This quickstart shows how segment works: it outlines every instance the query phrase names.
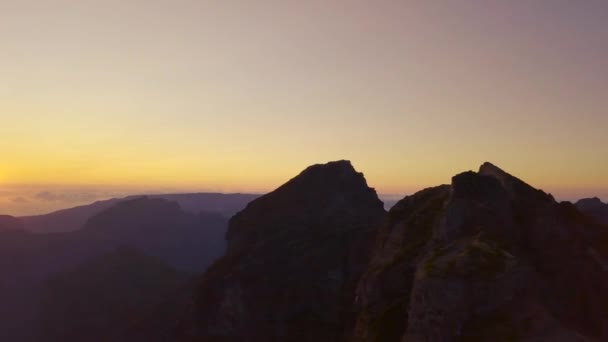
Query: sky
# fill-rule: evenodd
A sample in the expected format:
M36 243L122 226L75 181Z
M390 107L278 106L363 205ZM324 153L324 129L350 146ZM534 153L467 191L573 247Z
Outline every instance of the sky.
M38 213L129 193L185 191L269 192L309 165L348 158L378 192L399 197L426 187L450 182L451 176L489 161L565 201L594 195L608 201L608 11L608 1L540 0L350 1L326 0L293 1L77 0L0 0L0 213L18 215Z

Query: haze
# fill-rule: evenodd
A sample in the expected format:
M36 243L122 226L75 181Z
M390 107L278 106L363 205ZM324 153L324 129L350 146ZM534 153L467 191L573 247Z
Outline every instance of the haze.
M602 1L338 1L29 1L3 0L0 4L0 132L0 214L29 214L113 196L150 191L266 192L275 188L309 164L349 158L379 193L404 195L427 186L449 182L452 175L488 160L564 200L596 195L608 200L608 112L608 2ZM70 193L93 195L69 197Z

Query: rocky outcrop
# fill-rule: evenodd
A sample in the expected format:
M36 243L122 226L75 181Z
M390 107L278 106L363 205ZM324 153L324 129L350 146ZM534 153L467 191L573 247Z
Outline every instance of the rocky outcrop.
M454 177L450 185L427 189L403 199L392 208L385 223L381 226L370 263L358 286L355 298L359 312L353 340L366 341L450 341L521 340L526 339L575 341L607 338L608 314L608 274L604 268L608 250L607 230L586 218L570 203L557 203L552 196L534 188L489 163L484 163L478 172L465 172Z
M600 223L604 224L608 224L608 204L602 202L599 198L595 197L591 198L582 199L576 202L576 206L581 212L595 220Z
M355 317L353 307L354 289L365 267L375 234L375 228L386 214L374 190L368 187L362 174L356 172L349 161L338 161L322 165L311 166L276 190L255 200L230 220L227 236L228 245L227 253L204 274L197 292L197 305L194 322L188 327L182 327L181 333L184 340L223 341L338 341L348 339Z

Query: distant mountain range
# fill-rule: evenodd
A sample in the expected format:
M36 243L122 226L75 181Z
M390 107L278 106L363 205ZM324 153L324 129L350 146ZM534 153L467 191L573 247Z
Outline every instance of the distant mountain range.
M143 196L130 196L123 198L117 198L100 201L90 204L62 210L47 214L41 215L20 217L24 228L30 232L41 233L61 232L74 231L80 229L90 217L123 201L128 201ZM145 195L149 198L160 198L169 200L178 203L183 210L190 213L197 214L201 211L215 212L229 218L237 212L244 208L248 203L260 195L255 194L232 194L210 193L191 193L187 194L171 194Z
M76 289L80 284L79 274L87 274L82 267L100 267L105 263L91 261L125 246L129 246L143 256L157 259L156 265L163 264L181 274L181 279L200 273L224 252L227 219L224 215L243 203L247 195L231 195L173 195L183 200L192 211L196 205L209 204L196 214L184 211L177 202L157 197L131 197L126 199L107 201L63 211L58 215L67 222L85 221L80 229L62 232L56 232L63 230L44 225L62 221L52 214L46 217L52 219L38 221L39 226L54 233L30 233L22 219L5 216L0 217L0 304L0 341L37 341L37 329L31 326L35 314L40 308L38 304L43 294L54 293L46 303L71 301L70 297L62 298L60 294L71 291L60 287L69 285L69 280L74 279ZM120 290L120 282L129 280L118 274L107 278L107 289L115 285ZM47 285L48 278L63 271L75 276L66 276L64 281ZM97 290L84 288L72 295L87 300L87 293L93 293ZM126 266L134 278L148 269ZM67 303L65 309L81 310L83 308ZM42 313L53 313L54 308L42 307ZM53 317L38 317L40 322L53 321ZM87 316L73 312L75 318ZM218 199L218 203L210 204L213 197ZM91 273L106 271L90 269ZM93 215L85 219L84 212ZM111 262L120 263L115 256ZM142 299L142 305L146 305L147 299ZM218 209L224 210L220 212L211 211ZM85 340L90 340L84 336L79 336ZM125 295L117 292L116 296ZM122 272L127 270L113 269ZM138 259L144 263L143 257ZM58 341L62 335L58 333ZM163 274L168 273L158 269Z

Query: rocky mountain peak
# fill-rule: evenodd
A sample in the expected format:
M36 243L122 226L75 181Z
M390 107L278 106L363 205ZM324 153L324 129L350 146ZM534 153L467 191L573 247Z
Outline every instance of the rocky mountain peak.
M368 187L363 175L357 172L348 161L337 161L309 167L274 191L255 200L231 219L227 236L229 245L227 253L205 273L197 293L197 329L203 338L240 341L311 341L323 336L324 340L340 341L353 322L352 298L356 284L364 269L375 234L375 228L385 216L383 205L372 188Z
M363 175L355 170L350 161L344 160L327 162L326 164L316 164L308 167L295 177L270 194L275 197L286 194L299 192L325 194L335 192L360 192L374 196L376 192L369 188Z
M608 317L604 308L608 300L605 290L608 286L605 269L607 231L587 220L578 219L579 214L574 206L555 202L551 196L529 185L490 163L483 163L478 172L466 171L453 177L451 185L426 189L403 199L390 210L387 222L380 227L378 239L367 270L361 278L356 293L359 315L355 331L355 341L403 341L496 340L496 331L508 331L515 340L530 338L552 340L572 340L579 333L606 341L608 335L605 327Z
M362 173L357 172L349 161L341 160L322 164L317 164L309 167L274 191L253 201L242 211L238 213L231 219L227 236L229 245L228 252L232 252L279 229L301 229L307 227L358 225L365 225L376 219L379 213L384 212L383 204L379 199L374 189L369 187Z
M545 193L541 190L536 189L518 178L504 171L500 168L488 162L486 162L480 166L478 174L486 176L492 176L500 182L506 191L510 194L511 198L527 202L553 202L554 200L550 194Z

